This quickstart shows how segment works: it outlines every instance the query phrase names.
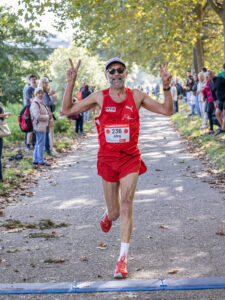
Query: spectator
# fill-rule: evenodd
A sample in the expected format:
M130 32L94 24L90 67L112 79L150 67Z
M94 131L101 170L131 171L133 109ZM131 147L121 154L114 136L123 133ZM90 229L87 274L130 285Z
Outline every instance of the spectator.
M216 75L217 77L222 76L220 77L225 77L225 62L223 65L223 70Z
M37 85L37 79L36 75L32 74L30 74L28 78L29 82L28 85L30 85L26 88L25 93L24 102L24 106L26 105L30 105L31 103L31 101L34 97L34 91Z
M30 85L30 83L29 79L32 74L29 74L26 78L26 83L23 89L23 101L25 107L26 105L26 91Z
M188 102L189 100L190 94L191 96L192 87L194 83L193 78L191 74L191 73L190 69L188 72L187 70L187 79L184 87L186 91L186 97L184 99L185 102Z
M212 95L212 93L210 87L210 80L211 80L207 71L206 78L206 84L204 89L203 90L203 101L206 101L206 111L208 115L209 122L210 128L209 133L208 131L207 135L210 135L214 133L213 126L213 119L214 105L214 101Z
M3 137L0 137L0 181L3 181L2 165L1 161L2 157L3 143ZM3 120L7 118L12 114L8 112L5 113L3 108L0 105L0 121L5 121Z
M89 96L91 93L89 89L89 86L87 85L86 84L82 93L82 100ZM87 111L83 113L82 112L82 116L83 122L84 120L88 122L90 119L90 110ZM83 125L82 126L83 128Z
M36 75L32 74L31 74L27 76L28 82L25 86L23 90L24 94L23 103L24 101L24 106L29 105L31 105L31 103L34 97L34 91L37 85L37 79ZM34 147L35 141L35 136L32 131L27 133L25 133L25 141L26 151L31 151L31 145L32 143Z
M179 80L177 77L175 81L175 86L177 90L177 92L178 100L182 98L183 93L183 89L181 83L180 85Z
M157 84L155 88L155 95L157 98L158 100L160 93L160 87L158 83Z
M172 80L171 85L171 93L173 101L174 107L174 113L177 113L178 111L178 102L177 93L177 89L174 82Z
M195 115L195 96L193 90L192 91L194 84L194 80L192 76L191 75L187 81L186 85L187 91L187 101L190 108L190 112L189 116L191 116Z
M43 100L44 104L48 107L49 111L52 113L53 119L50 124L50 125L47 130L45 138L45 149L48 154L54 156L56 155L56 153L53 149L54 141L54 123L55 117L53 113L55 110L55 106L54 102L55 102L50 95L51 93L49 84L49 80L47 77L43 77L42 79L41 77L38 87L42 88L44 92Z
M219 130L217 134L225 133L225 78L220 76L215 76L215 73L211 70L208 71L209 77L212 83L211 87L212 91L212 95L215 102L216 111L215 114L217 119L219 123L221 128L219 128Z
M199 79L197 87L197 91L196 93L198 97L198 99L199 107L202 119L202 124L200 128L203 129L204 129L208 128L207 123L208 117L206 111L205 112L206 106L206 101L203 101L203 91L205 87L206 83L205 76L203 71L201 71L198 75L198 79Z
M149 86L148 87L147 85L146 90L147 95L149 95L150 91Z
M198 76L195 74L193 78L194 82L192 89L193 92L195 97L195 105L196 111L198 116L201 116L201 112L200 111L198 97L197 92L197 88L199 80L198 81Z
M44 162L44 150L45 136L47 129L49 125L49 122L52 117L52 114L51 114L46 106L43 101L44 92L42 88L38 87L34 92L35 98L31 105L30 112L31 110L31 114L33 121L33 125L36 136L36 142L33 155L33 163L34 167L39 166L37 165L44 166L49 166L51 165L46 162Z

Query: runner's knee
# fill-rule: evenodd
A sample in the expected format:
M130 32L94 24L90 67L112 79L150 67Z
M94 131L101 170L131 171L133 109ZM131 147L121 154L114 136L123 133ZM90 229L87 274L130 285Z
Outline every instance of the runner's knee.
M121 215L126 216L128 216L129 217L132 213L133 198L130 196L128 196L124 199L123 200L121 206Z

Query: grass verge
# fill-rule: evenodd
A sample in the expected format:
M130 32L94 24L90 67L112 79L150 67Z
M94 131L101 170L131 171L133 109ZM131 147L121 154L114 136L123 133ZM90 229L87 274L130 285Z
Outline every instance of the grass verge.
M179 106L179 113L173 115L172 120L178 129L182 134L188 141L190 143L204 156L210 159L210 161L214 164L217 169L221 171L225 171L225 134L215 135L206 135L209 130L199 130L202 123L202 119L198 116L194 116L188 117L189 112L190 113L188 105L185 103L181 103ZM218 127L214 124L215 128Z

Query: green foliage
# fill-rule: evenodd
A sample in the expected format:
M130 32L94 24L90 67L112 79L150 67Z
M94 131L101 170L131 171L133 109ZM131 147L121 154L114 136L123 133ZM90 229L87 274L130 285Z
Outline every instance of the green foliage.
M0 77L0 85L2 88L2 95L1 100L5 105L7 102L14 103L22 102L22 91L25 84L23 80L28 74L37 70L33 67L38 59L40 59L40 54L36 51L40 46L44 52L44 44L40 40L41 36L43 39L46 35L46 32L28 29L20 24L18 15L13 13L7 8L0 6L0 70L1 68ZM28 63L32 61L32 65Z
M104 65L97 55L93 55L86 49L82 47L77 47L74 43L68 48L59 47L49 56L48 63L50 67L49 71L53 80L52 85L51 85L57 92L59 99L62 99L66 84L66 72L69 67L69 57L74 61L74 65L80 58L82 62L79 70L78 77L76 81L75 91L79 89L83 80L87 84L92 86L96 86L97 89L105 87L106 83L106 80L104 76Z
M65 117L57 117L57 120L55 121L55 125L54 129L56 133L64 133L68 132L68 131L70 128L71 124L69 120Z
M220 20L218 27L218 18L213 10L208 4L209 0L182 0L172 1L164 0L160 1L150 0L143 0L139 1L129 0L92 1L78 0L69 1L65 0L59 1L43 1L37 4L35 0L22 1L27 9L26 13L31 20L35 16L34 9L39 15L46 7L58 15L58 27L61 31L67 22L64 20L72 20L74 27L74 37L77 45L84 45L89 49L102 54L107 57L115 56L119 56L128 61L134 62L154 74L158 74L158 63L170 60L170 70L172 70L175 76L185 76L186 70L191 69L192 65L193 48L196 46L197 39L202 38L203 54L203 60L205 54L206 64L215 68L223 63L223 53L222 40L223 34ZM197 7L201 11L202 15L198 15ZM28 13L32 8L32 14Z

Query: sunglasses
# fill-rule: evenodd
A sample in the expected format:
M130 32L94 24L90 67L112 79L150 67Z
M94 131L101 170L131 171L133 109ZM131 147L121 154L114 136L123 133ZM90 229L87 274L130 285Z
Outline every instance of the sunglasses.
M125 70L125 68L121 67L116 69L112 68L108 69L109 74L113 75L114 74L115 74L117 70L118 74L123 74Z

